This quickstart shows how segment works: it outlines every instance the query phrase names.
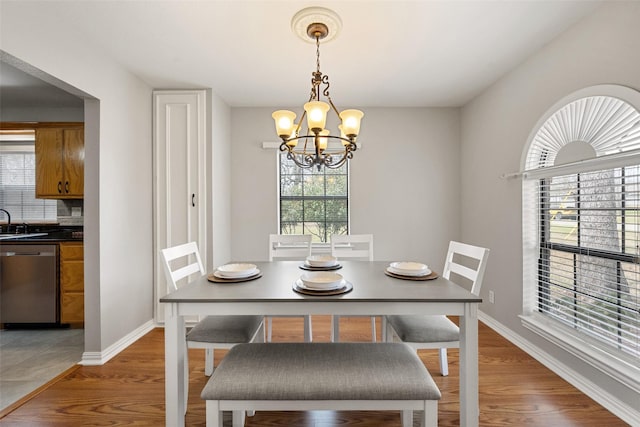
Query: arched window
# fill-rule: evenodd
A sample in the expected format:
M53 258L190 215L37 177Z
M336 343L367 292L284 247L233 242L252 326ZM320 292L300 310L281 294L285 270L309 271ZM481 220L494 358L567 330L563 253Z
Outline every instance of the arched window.
M640 353L640 93L628 88L612 85L600 85L581 90L560 101L541 118L531 134L523 158L523 215L524 291L523 324L604 371L635 388L640 389L638 360Z

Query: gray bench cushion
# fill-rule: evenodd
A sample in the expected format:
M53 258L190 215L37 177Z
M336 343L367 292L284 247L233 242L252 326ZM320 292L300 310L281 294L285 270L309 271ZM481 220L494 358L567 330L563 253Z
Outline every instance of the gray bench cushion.
M263 319L263 316L241 315L231 315L229 316L207 316L190 330L187 335L187 341L218 343L245 343L249 342L255 333Z
M439 315L391 315L386 318L403 342L409 342L423 343L440 342L454 342L459 340L459 327L445 316Z
M403 343L251 343L235 346L229 351L211 377L200 396L206 400L439 400L442 395L424 365L413 350Z

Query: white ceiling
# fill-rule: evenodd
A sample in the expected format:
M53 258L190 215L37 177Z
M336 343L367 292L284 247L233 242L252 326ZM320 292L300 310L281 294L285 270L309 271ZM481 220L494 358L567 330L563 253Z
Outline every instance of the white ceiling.
M311 74L315 69L315 45L300 40L291 30L291 19L296 12L307 6L323 6L334 10L342 19L343 29L336 39L320 47L321 71L330 77L332 98L338 108L376 106L458 106L463 105L572 25L593 11L602 2L580 0L456 1L326 1L314 2L289 0L275 1L246 0L226 1L201 0L197 1L61 1L49 0L38 6L38 12L55 16L60 28L72 31L125 66L154 88L210 88L231 106L295 106L306 102L309 95ZM0 76L4 98L7 76L3 66Z

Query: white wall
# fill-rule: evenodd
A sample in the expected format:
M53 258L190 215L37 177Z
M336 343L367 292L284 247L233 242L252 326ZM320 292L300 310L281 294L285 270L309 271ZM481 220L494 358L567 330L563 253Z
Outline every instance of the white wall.
M212 143L210 161L211 180L210 189L210 222L208 226L209 264L210 270L231 260L231 219L230 196L230 182L231 166L230 157L231 153L230 138L230 130L231 110L219 97L209 91L211 102L210 110L212 117Z
M88 94L95 99L89 113L99 111L99 123L86 123L90 130L86 143L85 196L85 310L86 314L85 351L100 353L151 319L153 315L152 256L152 221L151 88L124 69L96 46L89 44L87 39L56 25L56 3L3 2L0 20L0 49L25 62Z
M80 108L13 108L3 105L0 114L0 120L5 122L12 121L20 122L21 121L59 122L84 122L84 112L82 107Z
M375 258L379 260L421 260L441 270L449 240L459 238L460 214L459 177L459 109L443 108L363 108L365 115L358 141L363 144L362 150L357 150L351 162L351 233L374 233ZM268 260L268 233L277 233L277 150L262 149L262 141L277 141L271 114L276 108L233 108L231 118L231 190L232 259L237 260Z
M529 134L538 120L555 102L578 89L597 84L614 83L640 89L640 2L609 2L542 49L463 108L461 121L462 203L462 237L464 241L492 248L481 295L486 300L489 289L495 291L495 304L484 303L480 309L496 320L566 365L571 367L625 404L637 409L639 398L638 394L605 376L522 327L518 317L522 307L522 242L521 181L517 179L505 180L499 178L501 174L520 170L522 157Z

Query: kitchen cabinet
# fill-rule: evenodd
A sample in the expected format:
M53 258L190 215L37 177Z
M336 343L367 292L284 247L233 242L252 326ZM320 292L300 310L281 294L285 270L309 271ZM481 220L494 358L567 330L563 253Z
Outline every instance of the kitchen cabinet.
M71 127L49 127L35 128L36 184L36 198L67 199L82 199L84 187L84 127L80 125Z
M84 263L83 242L61 242L59 246L60 270L60 323L74 323L76 324L84 322Z

